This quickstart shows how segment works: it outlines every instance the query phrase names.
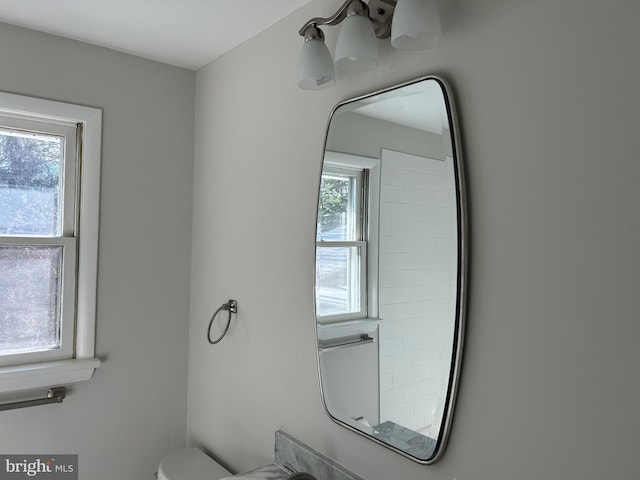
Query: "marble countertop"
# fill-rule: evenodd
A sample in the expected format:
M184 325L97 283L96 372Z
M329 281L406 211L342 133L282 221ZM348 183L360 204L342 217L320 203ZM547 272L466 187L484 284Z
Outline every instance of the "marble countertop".
M274 463L250 471L227 477L221 480L285 480L291 475L291 471L307 472L319 480L365 480L329 458L314 450L285 432L278 430L275 435L275 450ZM289 471L281 466L291 467Z
M248 472L246 472L222 479L223 480L284 480L291 474L281 467L275 464L271 464Z

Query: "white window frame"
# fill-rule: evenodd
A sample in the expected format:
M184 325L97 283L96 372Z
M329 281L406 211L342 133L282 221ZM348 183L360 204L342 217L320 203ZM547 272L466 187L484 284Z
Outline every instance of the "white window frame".
M327 151L324 158L323 167L329 171L334 170L338 172L343 169L366 171L366 185L361 185L362 196L357 207L361 209L360 239L356 241L325 241L317 240L316 247L330 247L351 246L360 248L360 311L344 314L317 316L318 323L326 324L378 318L378 241L380 163L378 159L356 155Z
M63 237L43 238L33 242L40 244L63 244L66 251L77 250L75 256L65 255L65 274L75 273L74 278L66 278L66 289L75 291L75 298L62 300L67 310L75 304L74 320L70 333L63 330L63 335L72 340L69 348L52 359L36 354L21 354L22 362L0 367L0 393L63 385L88 380L100 365L100 360L95 357L95 338L99 212L102 110L88 107L0 92L0 116L17 118L17 124L26 119L62 126L77 125L81 130L81 137L78 143L80 164L75 167L79 179L75 183L78 187L66 185L76 191L65 195L77 196L68 206L78 210L73 215L77 225L63 224Z

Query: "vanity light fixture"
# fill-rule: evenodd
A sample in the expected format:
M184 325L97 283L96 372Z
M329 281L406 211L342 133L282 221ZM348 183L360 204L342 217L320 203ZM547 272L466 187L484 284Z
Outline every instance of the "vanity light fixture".
M397 49L412 50L419 50L431 47L439 41L441 34L438 0L369 0L367 4L362 0L346 0L335 14L326 18L317 17L310 20L299 30L299 34L304 37L304 43L298 59L298 87L308 90L318 90L328 88L336 82L336 70L347 72L364 72L377 66L377 39L385 39L391 37L391 45ZM332 57L324 41L324 35L319 26L334 26L344 22L336 40L335 61Z

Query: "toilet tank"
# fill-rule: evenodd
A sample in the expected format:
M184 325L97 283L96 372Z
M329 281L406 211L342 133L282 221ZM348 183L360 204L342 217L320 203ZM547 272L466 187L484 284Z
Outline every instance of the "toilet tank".
M174 451L167 455L161 462L158 469L158 480L219 480L232 475L231 473L199 449L195 448L183 448Z

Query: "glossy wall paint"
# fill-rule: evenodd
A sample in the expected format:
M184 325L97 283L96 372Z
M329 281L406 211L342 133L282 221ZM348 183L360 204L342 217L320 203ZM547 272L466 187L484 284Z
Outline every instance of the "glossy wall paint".
M103 109L101 201L99 248L96 354L103 362L90 381L72 386L63 404L0 412L0 453L41 454L79 454L79 479L92 480L151 478L164 454L185 444L187 344L189 293L193 151L194 72L4 24L0 24L0 90Z
M382 42L379 67L370 73L341 75L333 89L310 93L296 88L296 61L301 42L296 30L310 17L331 15L340 2L316 0L196 73L196 126L189 357L188 439L239 472L271 462L274 430L281 428L368 479L507 480L629 478L637 473L636 451L640 417L634 412L640 400L638 286L640 227L637 207L640 203L638 113L640 109L640 65L637 61L639 3L628 0L457 1L446 2L442 41L436 48L421 52L398 52ZM458 402L448 448L441 462L429 467L412 463L332 423L323 410L317 378L313 308L313 266L316 196L325 127L333 106L339 101L426 74L440 74L452 84L460 116L468 186L471 238L467 337ZM210 313L229 298L238 300L238 312L227 337L216 347L206 343L206 327ZM334 47L336 28L326 28L327 42Z

